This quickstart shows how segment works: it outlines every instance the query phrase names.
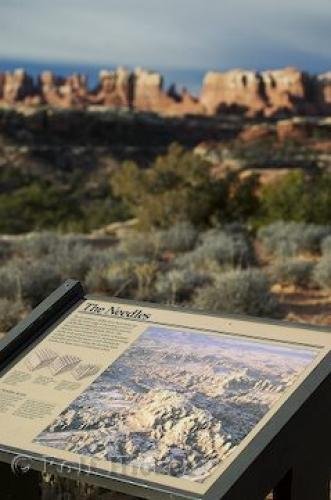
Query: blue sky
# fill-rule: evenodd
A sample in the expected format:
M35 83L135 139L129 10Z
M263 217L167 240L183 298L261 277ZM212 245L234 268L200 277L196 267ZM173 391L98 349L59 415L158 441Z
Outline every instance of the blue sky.
M331 70L331 0L234 0L9 0L0 0L0 59L16 59L34 61L86 63L103 66L108 64L139 65L150 68L223 69L238 67L261 69L289 65L295 65L313 72Z

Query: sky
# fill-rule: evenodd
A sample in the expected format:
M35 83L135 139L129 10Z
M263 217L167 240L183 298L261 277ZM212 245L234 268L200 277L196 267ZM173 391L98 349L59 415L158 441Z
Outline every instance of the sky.
M149 69L214 70L223 70L240 67L259 70L293 65L312 72L323 72L331 69L331 0L221 0L0 0L0 64L12 60L47 63L89 64L102 67L121 65L132 67L141 66Z

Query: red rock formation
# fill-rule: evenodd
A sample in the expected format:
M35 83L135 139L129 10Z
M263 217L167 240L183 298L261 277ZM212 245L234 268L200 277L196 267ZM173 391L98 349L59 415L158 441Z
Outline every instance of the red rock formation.
M77 74L73 74L66 79L64 84L60 88L60 94L64 95L69 96L73 106L82 106L88 103L88 96L87 79L85 75Z
M3 96L5 80L5 75L4 73L0 73L0 103L3 99Z
M99 75L100 83L95 95L89 95L89 102L93 104L100 104L104 106L119 108L127 108L131 107L132 94L131 83L132 78L130 72L123 68L119 68L115 71L102 70Z
M248 116L260 114L271 116L283 113L294 114L313 114L317 112L316 100L310 101L309 97L312 78L305 73L294 68L289 67L284 69L268 71L257 73L249 71L235 70L224 73L207 73L203 83L201 95L201 102L205 107L207 114L221 113L228 110L241 112ZM318 79L318 92L320 103L319 108L324 111L329 109L325 103L330 99L330 77L322 75Z
M283 141L288 139L301 141L311 136L313 125L308 122L307 123L307 119L293 118L295 119L291 119L279 120L276 125L276 131L278 140Z
M272 128L269 124L267 124L261 123L263 124L258 124L247 126L239 135L239 139L240 139L245 142L252 142L263 139L269 138L273 136L274 132Z
M32 78L22 69L16 69L13 73L6 72L3 79L2 98L6 104L13 105L17 102L22 100L26 97L32 95L34 90Z
M61 78L57 77L50 71L45 71L40 74L39 80L39 87L41 95L43 102L55 107L61 107L63 103L61 97L59 93L59 88L65 81Z
M225 73L209 72L204 78L201 96L201 102L205 109L208 115L230 111L239 112L245 114L257 114L262 112L265 107L265 103L261 91L261 77L256 73L252 71L234 70Z
M306 74L294 68L289 67L281 70L266 71L261 73L267 104L265 111L265 114L270 116L281 112L296 113L294 114L305 112L307 109L307 78Z
M194 97L188 92L186 88L184 88L179 95L179 99L178 104L173 107L174 113L172 114L200 114L200 115L204 114L204 108L202 104L198 99Z
M179 93L173 85L167 93L163 87L163 79L161 74L138 69L133 73L122 68L113 71L101 70L99 86L93 91L88 91L86 77L79 75L73 75L67 78L56 77L49 71L43 72L36 83L22 70L0 74L0 102L10 106L21 104L28 106L37 106L41 104L69 109L74 108L84 108L90 105L129 109L171 116L183 116L189 114L212 115L230 112L251 116L263 115L264 116L308 114L331 114L331 74L327 73L314 77L308 75L294 68L288 68L257 73L252 71L234 70L223 73L209 72L204 79L200 99L195 98L185 90Z
M163 90L163 77L158 73L146 71L140 68L137 68L134 73L134 87L133 108L139 111L154 112L161 112L173 103L173 99L168 96Z
M47 71L42 73L40 80L40 85L42 97L45 103L52 106L66 108L77 107L81 107L87 104L88 101L87 97L88 93L85 76L74 74L65 79L54 76L51 72Z
M166 116L174 116L197 115L201 115L205 114L204 108L198 99L192 96L185 88L179 93L172 87L167 94L167 98L166 105L160 108L160 113Z
M328 73L322 74L317 76L316 80L315 91L315 97L317 106L320 113L325 114L331 114L331 72L326 72Z
M204 110L199 100L195 98L184 88L181 93L177 93L175 86L172 86L168 92L165 92L163 88L163 77L158 73L145 71L141 69L137 69L134 74L133 108L138 111L153 112L168 116L182 116L188 114L203 114Z

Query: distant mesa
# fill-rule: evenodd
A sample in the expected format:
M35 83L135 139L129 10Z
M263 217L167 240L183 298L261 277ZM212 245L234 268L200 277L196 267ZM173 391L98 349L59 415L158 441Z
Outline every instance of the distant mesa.
M45 105L65 109L110 108L155 113L166 116L203 115L212 116L232 113L250 117L268 117L289 115L331 115L331 72L319 75L312 75L291 67L282 69L259 72L236 69L225 72L208 72L203 80L200 96L196 98L185 89L179 92L174 84L165 91L162 74L138 68L132 72L121 67L113 71L104 70L100 71L98 85L90 91L85 75L74 74L66 78L54 75L51 71L43 71L36 81L22 69L17 69L12 72L0 73L0 105L14 107L20 106L35 107Z

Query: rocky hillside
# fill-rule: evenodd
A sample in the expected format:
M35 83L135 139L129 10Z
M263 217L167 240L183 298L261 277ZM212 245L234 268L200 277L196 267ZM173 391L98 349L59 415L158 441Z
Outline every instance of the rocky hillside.
M94 107L107 107L157 113L170 116L182 116L187 114L200 115L214 115L234 112L250 116L272 116L282 114L327 115L331 113L331 73L312 75L290 67L285 69L258 72L238 69L225 72L208 72L203 80L200 96L195 98L185 89L178 91L174 85L166 91L163 84L163 77L158 73L138 69L131 71L121 68L114 71L102 70L99 76L99 82L95 89L88 89L86 76L75 74L66 78L54 75L49 71L43 71L36 81L22 69L18 69L13 72L0 73L0 104L10 106L22 105L34 107L44 105L68 109Z

